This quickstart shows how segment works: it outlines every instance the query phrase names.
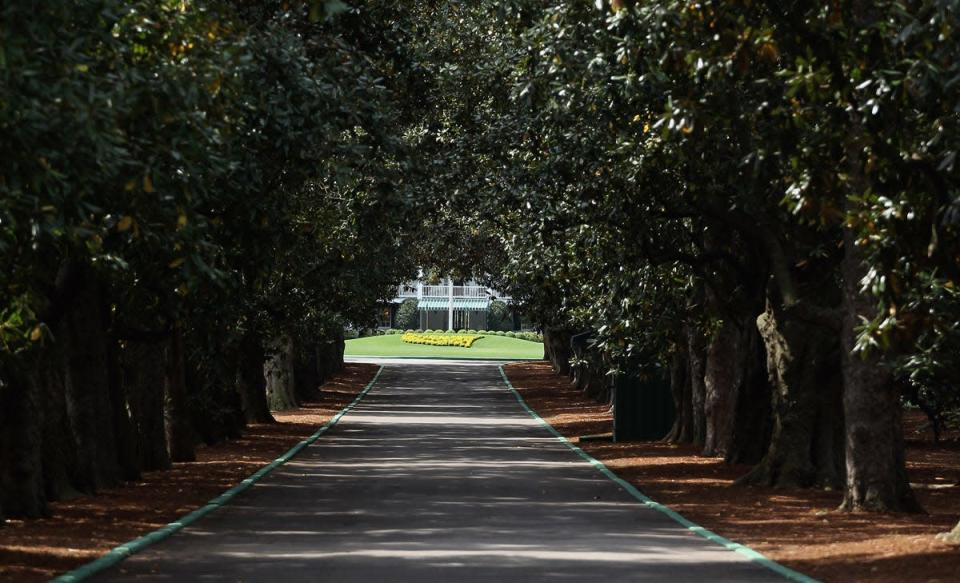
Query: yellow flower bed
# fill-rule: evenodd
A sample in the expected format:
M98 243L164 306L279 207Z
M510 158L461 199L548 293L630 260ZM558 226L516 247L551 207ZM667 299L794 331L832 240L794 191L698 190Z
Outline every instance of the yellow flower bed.
M405 343L419 344L435 346L453 346L467 348L471 348L474 343L484 337L480 335L446 334L406 333L402 337L402 341Z

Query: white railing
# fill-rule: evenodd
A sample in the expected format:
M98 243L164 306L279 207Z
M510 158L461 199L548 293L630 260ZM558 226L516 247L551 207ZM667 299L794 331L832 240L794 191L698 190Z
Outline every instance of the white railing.
M482 286L453 286L453 297L458 298L485 298L489 295L486 288ZM450 287L446 285L427 285L423 287L423 297L450 297Z
M450 297L450 289L449 285L422 285L422 295L418 295L417 282L409 282L398 287L396 298L400 299L413 298L446 298ZM500 300L510 303L511 299L509 296L501 296L495 291L484 286L474 285L469 285L465 286L453 286L453 298L481 298L495 297Z
M486 287L480 286L454 286L454 297L477 298L485 298L489 295Z

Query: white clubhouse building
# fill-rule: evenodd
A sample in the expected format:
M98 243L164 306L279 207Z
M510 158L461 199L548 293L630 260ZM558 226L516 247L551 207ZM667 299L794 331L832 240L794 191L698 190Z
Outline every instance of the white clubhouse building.
M416 299L420 325L419 329L448 330L473 329L478 330L487 329L487 316L492 301L499 300L511 306L512 302L510 297L502 295L494 289L469 281L462 285L456 285L449 277L445 283L437 284L427 284L422 280L412 281L399 286L396 297L391 300L389 308L389 324L393 325L400 304L409 299Z

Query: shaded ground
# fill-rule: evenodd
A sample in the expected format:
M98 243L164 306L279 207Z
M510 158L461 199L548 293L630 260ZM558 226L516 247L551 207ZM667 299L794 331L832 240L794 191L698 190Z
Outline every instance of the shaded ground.
M146 473L142 481L103 491L98 496L85 496L51 505L51 516L45 519L21 521L10 520L0 530L0 581L44 581L57 574L74 568L125 542L164 525L200 506L251 474L312 433L349 402L372 378L378 367L371 364L350 363L343 372L322 387L322 402L307 405L297 410L275 414L278 424L250 426L243 438L199 449L197 462L176 464L171 471Z
M841 500L840 492L734 487L732 482L748 470L747 466L728 466L718 459L699 457L693 447L651 443L620 443L586 442L579 445L653 498L721 535L751 547L788 566L825 581L920 582L960 581L960 548L936 541L933 535L951 529L960 518L960 433L950 432L939 446L931 443L929 433L922 432L923 415L907 415L908 464L911 482L922 485L915 490L928 515L884 514L850 514L835 511ZM555 374L547 363L520 363L506 367L512 383L534 409L563 434L577 442L579 436L610 431L611 417L606 406L596 404L571 387L566 379Z
M346 341L345 357L360 356L436 358L479 359L541 359L544 353L542 343L494 335L485 335L470 348L446 346L435 346L407 343L402 342L401 335L397 334L352 339Z
M310 583L319 580L341 583L565 583L584 581L759 583L784 581L780 575L685 529L664 514L644 506L564 445L527 413L506 389L496 364L471 361L430 363L408 360L388 365L371 391L322 438L226 505L170 537L94 576L91 581L116 583L184 581L266 583Z

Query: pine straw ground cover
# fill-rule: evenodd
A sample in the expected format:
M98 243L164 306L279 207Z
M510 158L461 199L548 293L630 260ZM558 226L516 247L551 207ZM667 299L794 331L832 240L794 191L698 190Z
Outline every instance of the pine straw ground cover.
M949 433L940 445L933 445L928 434L918 431L924 419L911 413L906 419L907 456L911 483L923 485L915 490L928 515L883 514L852 514L836 511L842 497L839 492L751 488L732 485L735 479L747 472L749 466L730 466L715 458L699 457L694 447L652 443L583 442L578 445L647 494L714 532L751 547L781 563L826 582L937 582L960 581L960 546L951 546L936 540L935 534L952 529L960 515L960 432ZM580 436L611 431L611 417L606 407L587 399L564 378L555 374L547 363L522 363L506 366L508 377L530 406L565 436L578 443Z
M0 528L0 582L24 582L43 581L95 558L117 545L156 529L195 509L247 477L314 432L354 398L373 377L379 367L369 364L352 363L321 388L322 400L291 411L274 414L279 423L250 425L243 438L199 449L196 462L175 464L171 471L146 473L141 481L103 491L96 496L87 496L52 504L50 518L22 521L9 521Z

